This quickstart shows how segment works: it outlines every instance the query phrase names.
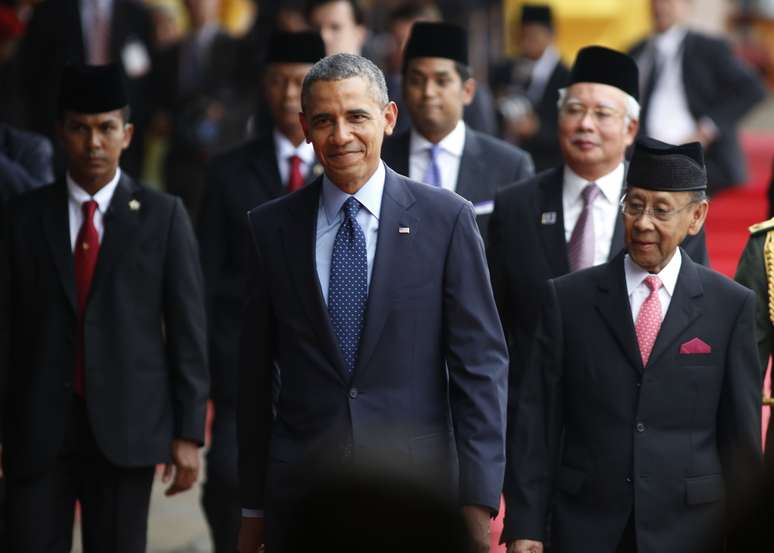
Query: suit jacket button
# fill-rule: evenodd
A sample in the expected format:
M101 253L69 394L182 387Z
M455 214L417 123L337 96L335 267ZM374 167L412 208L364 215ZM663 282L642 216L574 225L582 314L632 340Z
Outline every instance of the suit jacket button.
M352 388L349 392L349 394L350 398L355 399L356 399L358 395L358 391L356 388Z
M636 431L640 433L645 431L645 426L642 422L638 422L636 425Z

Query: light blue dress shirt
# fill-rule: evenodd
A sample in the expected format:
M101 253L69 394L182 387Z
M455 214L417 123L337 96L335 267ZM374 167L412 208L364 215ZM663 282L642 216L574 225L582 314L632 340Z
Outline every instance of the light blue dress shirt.
M342 206L350 196L335 185L325 175L323 179L318 212L316 232L316 266L318 278L325 303L327 304L332 254L336 235L343 220ZM369 286L371 278L377 243L379 220L386 173L381 161L371 178L353 195L363 205L355 218L365 234L368 271L367 275Z

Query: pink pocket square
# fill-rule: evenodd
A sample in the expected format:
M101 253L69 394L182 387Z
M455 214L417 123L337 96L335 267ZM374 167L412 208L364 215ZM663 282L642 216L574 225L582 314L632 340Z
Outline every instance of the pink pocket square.
M684 343L680 347L680 354L706 354L711 353L712 349L710 345L698 338L694 338Z

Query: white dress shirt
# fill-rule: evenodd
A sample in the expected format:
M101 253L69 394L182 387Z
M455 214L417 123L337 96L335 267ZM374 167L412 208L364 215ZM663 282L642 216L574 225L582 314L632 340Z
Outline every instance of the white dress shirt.
M625 277L632 317L635 325L641 306L650 294L650 289L644 282L646 277L651 276L649 272L637 265L627 254L624 260ZM671 302L680 270L682 259L680 249L677 248L672 258L664 268L657 275L663 284L658 291L658 296L661 306L661 321L663 321Z
M532 69L529 85L526 91L527 96L534 105L539 103L543 95L546 86L556 66L560 60L559 54L554 46L548 46L540 58L535 63Z
M601 192L593 202L592 211L594 226L594 265L602 264L608 260L616 221L621 215L619 206L624 180L624 165L622 163L610 173L595 181ZM563 208L565 239L568 244L574 228L582 212L584 203L581 191L590 183L576 174L569 167L565 166L563 181Z
M317 219L315 259L317 275L324 300L327 306L331 261L336 235L343 220L342 206L351 195L344 192L335 185L325 176L322 183ZM367 282L369 289L377 243L379 220L386 173L382 162L380 162L375 172L365 184L353 195L362 205L356 217L357 221L365 235L367 259ZM250 518L262 518L265 511L242 508L242 516Z
M301 172L305 179L315 161L315 153L312 145L303 140L299 146L295 147L284 134L275 129L273 133L277 163L283 187L287 187L289 181L290 171L290 158L295 155L299 157L301 161Z
M456 192L460 164L465 144L466 126L461 119L452 131L438 143L439 149L437 160L440 172L441 182L441 187ZM430 150L433 144L413 129L410 136L409 178L422 182L430 164Z
M96 201L98 206L94 214L94 224L101 244L104 231L104 217L110 205L121 175L121 170L117 169L113 179L93 196L89 194L78 185L68 173L65 177L68 191L68 207L71 250L75 250L78 234L83 223L83 217L82 204L87 201L92 200Z
M651 38L642 58L649 58L647 62L643 59L643 63L650 63L650 69L646 75L651 74L656 58L660 67L660 74L650 97L645 123L649 136L671 144L681 144L697 130L697 123L689 109L683 79L683 64L682 45L687 32L685 28L674 26L668 30Z

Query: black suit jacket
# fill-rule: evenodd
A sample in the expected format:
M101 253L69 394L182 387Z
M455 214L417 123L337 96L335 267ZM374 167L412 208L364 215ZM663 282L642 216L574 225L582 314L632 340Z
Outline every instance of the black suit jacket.
M547 280L570 272L564 224L562 195L564 166L560 166L508 187L498 193L489 229L488 256L495 295L510 348L510 376L512 392L525 362L528 358L541 308L541 293ZM698 236L686 239L684 246L692 258L703 264L709 264L703 229ZM616 219L608 260L617 255L624 248L624 233L622 216Z
M207 302L211 379L211 397L219 401L236 402L238 379L238 346L244 300L243 293L247 275L247 253L252 244L249 233L247 211L284 194L287 190L277 166L275 145L271 132L212 159L208 165L207 186L198 221L197 230L204 276ZM316 163L306 177L309 182L319 174L321 167Z
M536 351L518 395L515 440L509 444L509 466L505 491L507 509L504 538L543 539L547 513L552 512L552 549L564 553L614 550L632 515L639 553L723 551L723 535L730 517L743 507L761 472L760 390L761 378L754 337L754 294L731 280L692 262L685 252L673 296L646 367L642 365L625 282L623 252L611 262L549 281ZM709 353L682 354L681 345L698 338L712 349Z
M290 521L293 501L315 479L305 467L373 463L398 471L419 472L427 479L458 492L459 502L498 509L504 465L504 418L507 354L487 274L484 251L470 204L457 195L409 180L388 169L379 220L378 240L357 367L348 379L316 275L315 248L321 178L300 191L250 211L250 225L255 246L241 348L239 402L239 460L243 507L266 509L268 530L280 534ZM282 384L273 419L271 391L274 366L279 368ZM409 233L398 233L399 227L409 227Z
M558 90L566 86L570 75L569 70L562 62L558 61L545 85L543 92L538 101L533 102L533 110L540 123L540 127L535 135L518 145L530 154L538 172L554 167L562 163L561 151L559 147L558 136ZM511 59L492 68L492 75L490 79L496 97L507 95L514 63Z
M51 143L44 137L37 134L19 130L4 124L0 122L0 204L7 202L10 198L53 181L53 152Z
M139 186L124 174L120 180L105 218L105 227L85 316L85 399L94 435L103 455L118 466L146 466L168 461L173 437L203 443L208 384L204 305L201 273L194 235L182 204L171 197ZM68 219L68 192L63 178L55 183L19 197L10 204L8 224L3 229L0 272L0 418L3 446L3 465L9 478L19 478L44 472L56 458L62 443L71 399L77 336L76 289Z
M482 237L486 238L493 201L498 190L509 184L534 175L534 167L529 154L516 147L467 127L463 152L460 163L456 187L456 193L473 203L478 213L477 220ZM403 175L409 175L411 130L385 140L382 151L382 159L397 172Z
M766 91L760 79L742 61L737 58L725 40L689 31L684 39L682 50L683 83L689 110L696 121L703 117L709 117L719 129L719 137L704 151L710 187L719 188L745 183L747 178L746 163L737 137L737 126L741 118L756 104L766 97ZM648 42L644 41L637 44L630 53L636 59L642 55ZM647 134L646 113L642 112L640 132ZM649 99L642 97L641 102L645 105ZM642 82L647 82L648 75L643 75Z

